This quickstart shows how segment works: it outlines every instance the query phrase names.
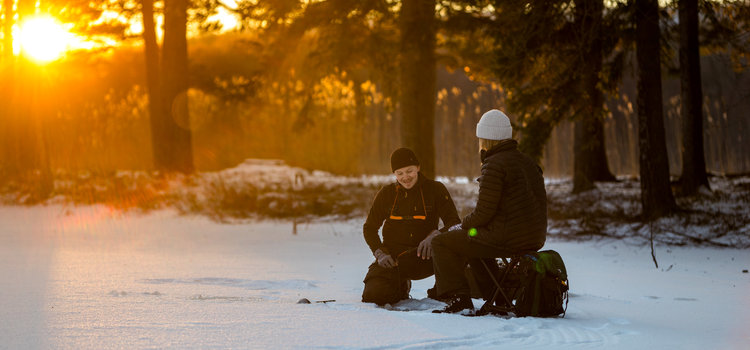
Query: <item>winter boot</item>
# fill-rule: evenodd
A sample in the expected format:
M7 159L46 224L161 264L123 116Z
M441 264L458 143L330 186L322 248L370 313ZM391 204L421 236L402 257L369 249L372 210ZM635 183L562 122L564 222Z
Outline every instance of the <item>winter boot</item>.
M433 313L458 313L463 311L467 309L473 313L474 309L473 303L469 295L455 295L447 301L447 305L444 309L440 310L434 310Z
M427 292L427 297L434 300L445 302L447 302L450 298L443 297L439 297L437 294L437 288L436 286L432 286L434 287L428 289Z
M434 285L433 287L428 289L427 292L427 297L434 300L439 300L437 294L436 288Z

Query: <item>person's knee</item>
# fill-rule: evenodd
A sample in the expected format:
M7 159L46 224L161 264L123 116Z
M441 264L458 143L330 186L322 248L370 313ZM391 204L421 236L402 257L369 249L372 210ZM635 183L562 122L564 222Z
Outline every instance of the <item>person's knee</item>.
M365 288L362 295L362 302L369 303L374 303L381 306L388 303L388 298L385 297L380 291L376 291L371 289Z
M399 291L397 286L395 286L386 279L378 278L374 278L365 282L365 285L362 296L362 302L374 303L378 305L382 305L399 301Z
M394 294L386 290L371 288L366 288L362 293L362 303L373 303L377 304L381 306L388 304L394 303L397 301Z
M450 237L456 233L450 232L448 233L442 234L435 237L432 242L433 257L438 256L451 255L450 251L454 248L451 247L455 244L454 241L456 240Z
M434 237L432 241L432 249L434 250L437 248L441 249L447 246L447 242L448 234L442 234Z

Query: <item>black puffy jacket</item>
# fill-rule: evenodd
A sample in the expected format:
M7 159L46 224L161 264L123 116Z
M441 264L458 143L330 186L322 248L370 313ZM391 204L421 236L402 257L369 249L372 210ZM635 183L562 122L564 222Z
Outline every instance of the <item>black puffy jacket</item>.
M477 228L477 234L472 238L486 244L514 251L537 250L543 246L546 240L547 222L547 213L546 192L541 168L529 157L517 150L518 143L514 140L508 140L497 145L482 155L482 164L478 198L475 209L462 220L462 228L466 229Z

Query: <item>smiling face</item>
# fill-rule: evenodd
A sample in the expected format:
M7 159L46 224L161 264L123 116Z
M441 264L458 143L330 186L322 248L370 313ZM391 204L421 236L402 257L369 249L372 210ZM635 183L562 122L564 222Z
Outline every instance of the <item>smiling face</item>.
M416 183L418 179L418 173L421 168L417 165L411 165L397 169L394 173L398 182L405 188L408 189L412 188Z

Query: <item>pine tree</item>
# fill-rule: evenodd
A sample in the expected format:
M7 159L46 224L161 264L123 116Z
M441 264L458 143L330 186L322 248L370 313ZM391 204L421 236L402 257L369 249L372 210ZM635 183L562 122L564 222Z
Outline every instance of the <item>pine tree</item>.
M690 195L695 194L700 186L710 188L708 182L703 145L703 115L702 111L703 99L700 71L698 4L698 0L679 0L679 40L680 44L679 51L681 94L682 142L682 174L679 181L679 193L683 195Z
M161 84L162 101L165 113L160 116L157 144L158 151L154 153L157 169L168 171L176 171L186 173L194 172L192 144L188 106L188 65L187 42L187 16L188 0L165 0L163 52L161 66L162 75Z
M603 122L605 111L603 106L604 94L616 91L620 68L604 67L619 62L621 55L616 49L618 39L613 26L604 24L604 5L602 0L552 1L530 0L515 0L500 2L481 2L484 7L472 1L458 2L466 6L452 12L446 26L459 44L459 59L472 67L472 72L482 72L492 80L498 81L506 93L508 111L515 121L514 128L520 131L520 150L540 162L546 144L554 128L563 120L572 120L578 123L575 145L574 193L593 188L593 181L613 181L614 177L609 170L605 149ZM607 77L610 81L604 82L605 68L607 72L614 70L615 74ZM482 45L476 45L475 39L481 40Z
M584 69L581 73L581 96L582 100L581 115L576 122L574 140L574 160L573 193L577 193L594 188L594 181L612 181L616 180L614 176L609 169L605 148L604 127L604 94L601 87L601 77L603 62L603 17L604 5L603 0L578 0L575 4L576 19L581 47L581 53Z
M435 24L435 0L403 0L400 14L401 46L400 66L401 90L400 95L402 145L412 149L420 159L421 167L421 172L429 178L434 178L435 172L434 122L436 93Z
M146 76L148 100L149 119L151 128L151 141L154 165L158 169L163 168L168 157L161 143L163 139L164 122L166 111L164 110L161 90L160 51L156 36L156 27L154 19L154 0L141 0L141 7L143 26L144 53L146 66Z
M662 92L660 50L659 7L657 0L635 0L634 7L634 17L636 33L637 85L638 134L639 138L639 155L642 215L644 219L651 220L667 215L676 209L674 197L671 190L665 136L662 103Z

